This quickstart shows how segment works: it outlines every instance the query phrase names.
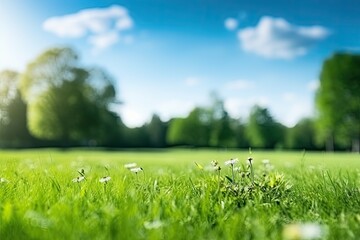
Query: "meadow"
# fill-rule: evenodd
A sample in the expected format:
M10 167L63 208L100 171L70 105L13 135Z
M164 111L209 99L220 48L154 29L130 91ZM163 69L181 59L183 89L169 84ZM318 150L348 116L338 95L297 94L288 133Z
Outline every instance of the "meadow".
M45 149L0 151L0 239L203 239L360 239L360 155L348 153L297 152L208 150L192 149L109 151L79 149L67 150ZM136 163L136 166L126 166L130 163Z

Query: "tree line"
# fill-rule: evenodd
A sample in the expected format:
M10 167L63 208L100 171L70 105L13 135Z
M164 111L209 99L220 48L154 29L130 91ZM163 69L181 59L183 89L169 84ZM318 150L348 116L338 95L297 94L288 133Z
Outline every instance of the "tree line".
M211 94L208 106L197 106L185 117L162 121L158 115L154 114L149 122L138 128L128 128L113 110L114 106L121 103L117 100L114 79L103 69L95 66L89 67L82 65L76 52L70 48L53 48L45 51L27 65L26 69L21 73L9 70L0 71L0 147L56 147L95 146L119 148L141 147L148 148L159 148L177 146L196 147L241 148L285 149L330 150L338 149L359 151L360 127L360 56L343 53L336 53L325 61L320 76L320 87L316 95L317 116L300 120L294 127L289 128L275 120L268 109L260 106L253 106L248 117L244 119L235 119L230 117L224 106L224 101L215 94Z

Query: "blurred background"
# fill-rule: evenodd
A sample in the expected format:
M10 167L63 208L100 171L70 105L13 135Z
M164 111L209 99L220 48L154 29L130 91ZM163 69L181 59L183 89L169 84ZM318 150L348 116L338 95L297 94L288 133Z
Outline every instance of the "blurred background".
M360 3L356 0L275 0L270 2L265 0L224 1L216 0L125 0L121 1L99 0L90 1L52 0L3 0L0 9L0 148L97 146L122 148L137 147L159 148L176 146L199 147L327 150L360 151Z

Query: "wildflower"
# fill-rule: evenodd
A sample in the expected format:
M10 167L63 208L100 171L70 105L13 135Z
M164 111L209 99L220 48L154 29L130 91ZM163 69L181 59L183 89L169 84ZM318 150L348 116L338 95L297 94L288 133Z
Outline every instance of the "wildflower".
M47 218L43 215L40 213L33 210L27 210L24 216L25 220L26 219L30 222L32 226L35 226L44 229L48 229L52 224L51 220Z
M86 179L85 178L84 176L80 176L78 177L77 177L71 180L73 181L71 182L78 183L82 181Z
M224 210L225 206L225 202L223 201L221 201L221 209Z
M111 180L111 177L110 176L107 176L100 178L99 182L102 183L106 183Z
M81 176L85 177L85 173L84 169L80 169L78 172Z
M4 178L0 178L0 183L8 183L10 181Z
M163 222L159 220L154 220L156 221L150 221L152 222L148 221L144 222L144 227L147 229L155 229L159 228L163 226Z
M240 172L241 171L241 167L234 167L234 171Z
M231 159L227 161L225 161L225 165L231 165L232 166L238 162L238 158L234 159Z
M233 183L235 182L234 167L234 163L235 165L238 161L237 157L236 159L231 159L225 162L225 165L230 165L232 174L232 181Z
M265 172L265 174L273 170L274 168L274 166L269 162L271 161L267 159L263 159L262 161Z
M270 160L268 159L263 159L262 162L264 166L266 166L270 164Z
M250 170L251 177L252 185L254 185L254 176L253 163L252 165L253 158L252 157L248 157L249 166Z
M218 171L222 170L221 169L220 165L219 165L218 161L214 160L210 162L212 163L211 164L213 168L213 170Z
M136 174L141 171L143 171L143 168L139 167L135 168L131 168L130 171L136 173Z
M301 224L289 224L284 227L283 232L283 239L291 240L296 239L323 239L325 236L327 232L325 226L315 223L305 223Z
M214 160L212 162L211 160L211 165L215 167L218 166L218 161Z
M138 165L135 163L128 163L124 165L125 168L130 169L134 168Z
M220 171L221 169L221 167L220 166L216 166L208 165L203 168L205 171L213 172L214 171Z

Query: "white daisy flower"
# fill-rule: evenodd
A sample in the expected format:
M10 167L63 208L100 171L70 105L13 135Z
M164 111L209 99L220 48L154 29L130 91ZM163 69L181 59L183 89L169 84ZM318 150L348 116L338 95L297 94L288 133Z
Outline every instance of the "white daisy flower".
M216 166L208 165L209 166L205 166L204 169L206 171L212 172L213 171L220 171L221 169L221 167L220 166Z
M241 167L234 167L234 171L241 171Z
M267 159L263 159L265 160L262 160L263 165L265 170L267 171L271 171L275 168L274 167L270 162L271 161Z
M232 166L238 162L238 158L234 159L231 159L227 161L225 161L225 165L231 165Z
M155 221L148 221L144 222L144 227L147 229L156 229L162 227L164 225L162 221L158 220L153 220Z
M128 163L123 166L128 169L134 168L138 165L135 163Z
M76 183L77 182L78 183L86 179L85 178L84 176L80 176L78 177L77 177L73 179L72 178L72 182Z
M0 178L0 183L8 183L10 181L4 178Z
M211 165L215 167L218 166L218 161L214 160L212 162L211 160Z
M262 161L263 165L266 165L270 164L270 160L268 159L263 159Z
M136 173L141 172L139 171L143 171L143 168L139 167L135 167L137 168L131 168L130 171Z
M288 240L293 239L324 239L327 234L327 228L323 225L322 225L315 223L303 223L301 224L289 224L284 227L283 232L283 238Z
M110 176L106 176L99 179L100 184L101 183L106 183L111 180L111 177Z

